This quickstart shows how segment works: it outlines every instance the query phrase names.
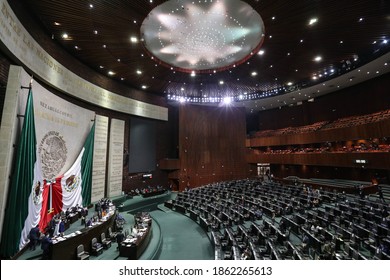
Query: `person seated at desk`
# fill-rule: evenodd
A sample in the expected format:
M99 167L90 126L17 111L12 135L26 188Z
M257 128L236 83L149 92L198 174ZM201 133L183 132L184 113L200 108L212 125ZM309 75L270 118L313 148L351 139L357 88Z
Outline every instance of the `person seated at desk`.
M247 247L241 255L241 260L247 260L251 259L252 255L252 253L249 247Z
M322 259L327 260L329 260L334 259L335 249L330 242L325 242L325 243L322 250L323 254Z
M85 223L86 227L91 227L93 223L93 218L89 218L91 219L87 219L89 220Z
M284 220L282 219L279 224L279 230L283 233L285 233L287 228Z
M310 240L309 236L306 234L304 234L304 235L301 246L302 246L302 251L306 253L309 252Z
M139 230L135 227L133 227L132 230L132 234L134 237L138 236Z

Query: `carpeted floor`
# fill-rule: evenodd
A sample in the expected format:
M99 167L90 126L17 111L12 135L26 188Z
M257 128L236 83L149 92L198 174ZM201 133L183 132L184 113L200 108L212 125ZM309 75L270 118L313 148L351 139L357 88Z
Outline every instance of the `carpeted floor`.
M206 233L200 226L189 218L181 214L174 212L164 212L160 210L150 212L152 217L159 222L161 229L163 240L161 251L159 255L156 259L165 260L210 260L214 259L214 250Z

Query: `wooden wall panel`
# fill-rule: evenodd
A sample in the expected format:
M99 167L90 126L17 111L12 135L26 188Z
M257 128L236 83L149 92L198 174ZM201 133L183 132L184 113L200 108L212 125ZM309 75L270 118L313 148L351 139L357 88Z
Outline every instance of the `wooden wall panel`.
M180 189L184 189L187 185L194 187L218 181L238 179L247 177L249 170L249 166L246 162L245 153L246 129L245 112L243 108L228 107L214 108L216 107L189 105L187 104L180 107L179 114L179 145L181 168L179 174Z

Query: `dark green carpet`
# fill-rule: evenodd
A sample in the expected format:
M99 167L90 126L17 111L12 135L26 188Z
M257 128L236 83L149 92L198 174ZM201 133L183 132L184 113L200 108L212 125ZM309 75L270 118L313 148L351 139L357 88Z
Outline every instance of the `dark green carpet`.
M165 212L157 210L150 213L153 219L157 220L160 225L163 238L163 241L161 251L159 255L156 259L163 260L210 260L214 259L214 252L213 247L207 235L200 226L189 218L181 214L174 212Z

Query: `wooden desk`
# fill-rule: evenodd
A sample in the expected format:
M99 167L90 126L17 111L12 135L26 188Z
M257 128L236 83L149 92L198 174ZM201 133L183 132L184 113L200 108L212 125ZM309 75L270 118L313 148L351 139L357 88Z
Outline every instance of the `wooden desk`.
M151 192L143 193L142 196L143 197L145 198L159 195L164 193L167 191L164 189L160 190L156 190Z
M101 233L106 233L109 227L113 225L115 218L116 214L112 214L106 221L94 226L90 228L84 228L80 230L81 234L75 236L51 245L51 250L50 259L57 260L73 260L77 259L76 254L77 246L83 243L85 251L91 252L91 241L95 236L99 241Z
M120 244L119 248L120 256L122 257L126 257L131 260L135 260L139 258L145 250L150 241L150 239L152 235L152 228L151 226L146 229L146 230L142 236L138 237L135 243L126 243L125 241Z

